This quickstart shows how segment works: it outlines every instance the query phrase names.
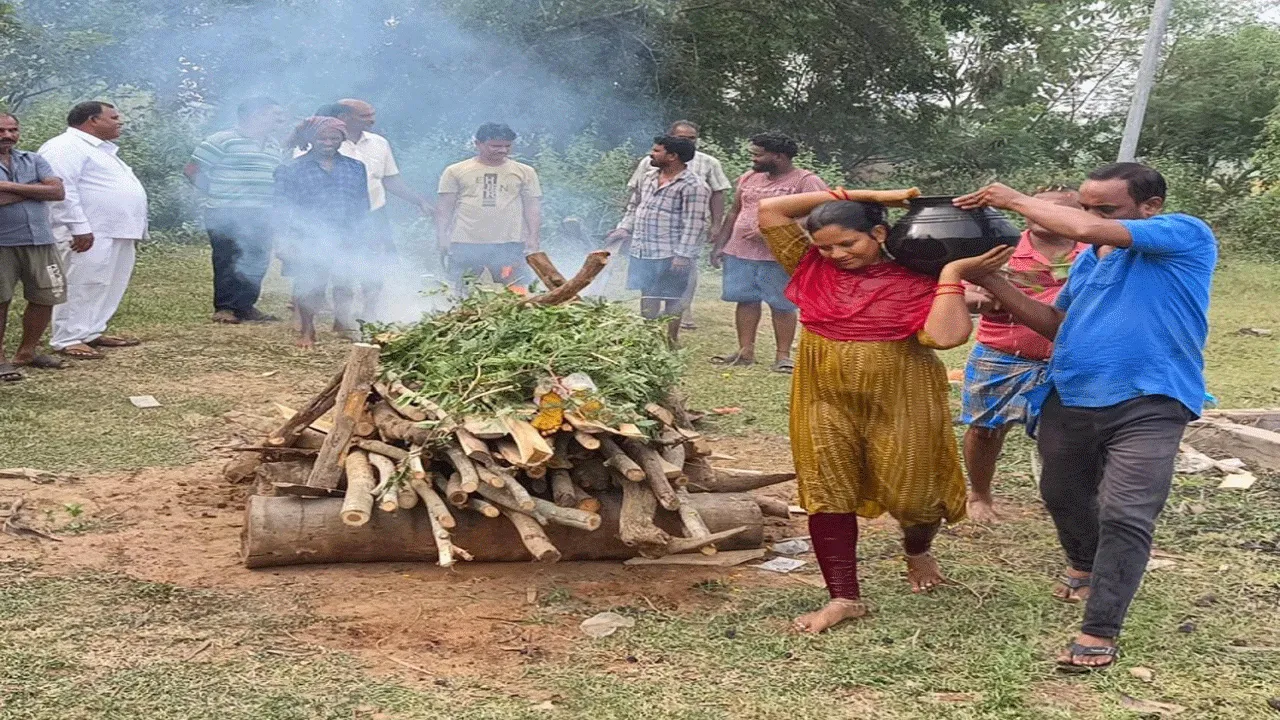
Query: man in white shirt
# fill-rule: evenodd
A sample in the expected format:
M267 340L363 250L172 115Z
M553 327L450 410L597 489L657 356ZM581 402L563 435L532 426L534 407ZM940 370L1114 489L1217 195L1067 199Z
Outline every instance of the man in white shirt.
M711 190L708 232L703 244L709 244L710 239L718 236L725 213L725 197L732 184L725 173L720 160L710 155L697 150L694 158L687 166L690 172L702 179ZM682 328L691 330L697 328L691 312L699 276L696 265L690 274L683 300ZM631 204L638 202L642 183L646 176L657 172L646 155L640 162L627 184ZM700 129L695 122L688 120L677 120L668 128L667 136L688 139L697 145Z
M344 122L348 138L338 151L345 156L361 161L365 166L369 182L370 214L367 221L370 252L358 273L364 298L364 308L360 318L368 320L378 319L378 305L382 288L382 276L394 263L391 259L395 252L390 221L386 211L388 195L394 195L415 206L423 217L431 217L433 208L428 198L412 189L402 178L390 145L386 138L370 131L376 122L376 109L366 101L348 98L321 109L317 114L334 116ZM341 293L355 288L334 288Z
M107 325L118 308L130 280L136 257L136 243L148 234L148 198L145 190L129 166L117 156L119 148L114 142L120 135L123 122L117 108L106 102L90 101L78 104L68 113L68 130L44 143L38 152L64 181L65 199L51 206L51 227L66 269L67 302L54 308L51 347L71 358L100 359L105 356L95 348L139 345L139 339L106 335Z

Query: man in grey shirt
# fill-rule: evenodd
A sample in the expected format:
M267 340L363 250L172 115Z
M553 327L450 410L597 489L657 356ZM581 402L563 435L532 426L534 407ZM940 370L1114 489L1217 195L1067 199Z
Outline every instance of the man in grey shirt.
M62 200L64 196L63 184L45 160L35 153L19 150L20 128L18 118L6 113L0 113L0 383L22 380L25 376L15 366L61 368L61 360L37 352L39 341L51 320L53 306L66 300L64 273L50 225L48 203ZM18 282L22 283L27 306L24 312L22 338L11 362L5 357L4 342L9 306Z

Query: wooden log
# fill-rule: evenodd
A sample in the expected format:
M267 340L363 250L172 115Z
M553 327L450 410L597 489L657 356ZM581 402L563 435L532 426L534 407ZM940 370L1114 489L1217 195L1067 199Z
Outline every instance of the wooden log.
M702 519L693 503L688 501L689 493L684 488L680 488L675 491L681 502L678 512L685 530L685 536L689 538L707 538L711 533ZM708 555L713 554L717 551L713 543L700 547L701 552Z
M388 484L377 496L377 504L380 510L384 512L396 512L399 508L399 491L397 486L393 484Z
M229 482L235 484L245 483L253 478L257 470L262 464L262 456L256 453L245 452L239 454L226 463L222 472L224 478Z
M477 463L488 465L493 464L493 458L486 443L464 428L458 427L453 431L459 446L470 460Z
M515 478L497 467L476 466L475 469L481 481L481 486L486 484L495 488L503 488L511 483L515 483Z
M518 480L511 478L504 483L503 490L507 491L510 496L516 500L519 508L523 510L527 509L530 510L534 509L532 505L533 500L528 491Z
M242 558L247 567L266 567L297 564L361 562L435 562L438 554L426 512L377 513L362 527L346 527L338 517L342 499L252 496L248 499L242 538ZM486 511L494 507L475 497L469 507L476 512L456 513L457 526L451 532L451 543L471 549L479 562L526 561L530 559L513 526L505 520L490 520ZM544 530L566 560L619 560L637 556L638 549L624 545L619 537L620 494L615 491L600 495L602 524L600 531L589 533L555 524ZM746 532L716 543L721 552L760 547L763 542L763 520L758 507L748 494L693 494L691 500L713 534L743 525L750 526ZM659 510L655 518L657 525L673 533L681 532L681 521L675 513Z
M291 447L319 450L322 446L327 433L321 432L310 427L306 427L302 431L293 443Z
M368 522L372 513L374 499L372 493L375 483L372 468L364 451L356 450L348 453L345 463L347 478L347 489L339 511L341 520L346 526L360 526Z
M600 451L605 457L604 465L616 470L629 481L636 482L643 482L646 476L645 470L633 459L625 454L619 446L610 438L600 437L601 446Z
M389 458L376 453L366 451L367 456L370 463L376 471L378 481L376 488L380 490L385 490L387 486L392 485L396 472L396 463Z
M406 420L413 422L421 422L431 419L427 412L411 404L407 398L408 394L406 388L398 382L390 384L382 382L375 382L374 388L378 395L387 401L389 407Z
M517 530L521 541L534 559L540 562L554 563L561 559L562 554L550 540L539 524L532 517L520 512L504 509L503 514Z
M434 434L429 430L403 418L399 415L383 400L374 404L371 412L375 424L383 436L389 440L423 446L431 444Z
M481 484L475 491L485 499L496 505L520 512L528 513L534 511L535 506L532 498L526 495L526 499L517 499L510 491L510 487L518 484L513 482L501 488L486 484Z
M668 461L660 452L655 449L659 463L665 477L674 483L678 482L682 486L687 483L687 479L684 475L683 468L683 463L677 464Z
M678 472L677 477L686 477L684 469L687 461L687 455L684 443L677 443L675 444L663 445L659 451L666 463L677 468Z
M769 473L751 470L727 468L711 468L710 476L701 468L690 471L690 464L686 464L685 470L689 478L689 487L692 492L745 492L796 479L794 473Z
M494 448L502 461L511 466L516 467L524 467L524 462L518 447L514 440L507 438L498 439L494 444Z
M574 483L573 488L576 498L575 507L580 510L593 513L599 514L602 506L600 500L590 494L584 489Z
M445 457L454 467L459 475L460 485L463 491L469 493L475 492L481 481L477 468L459 447L450 445L445 448Z
M333 430L328 434L320 451L307 484L320 487L336 488L341 478L345 458L356 424L363 415L377 370L380 351L380 346L362 343L354 343L349 354L343 376L335 400L336 415Z
M539 477L535 477L529 476L529 490L531 494L540 496L548 494L549 482L545 474Z
M574 440L583 448L589 451L595 451L599 449L601 445L600 440L593 435L584 431L578 430L574 430L573 435Z
M603 251L596 251L588 254L581 269L570 279L558 287L545 293L527 299L525 303L548 306L560 304L571 300L588 287L594 279L608 264L610 253Z
M568 471L558 470L551 473L551 487L553 499L556 505L563 507L576 507L578 502L575 485Z
M495 518L499 517L501 513L499 508L491 503L479 498L472 497L467 500L467 507L488 518Z
M639 464L643 471L646 479L659 503L667 510L677 510L679 506L679 500L667 477L659 453L642 441L629 438L623 440L623 447L627 454Z
M539 251L526 256L526 262L542 282L546 290L554 290L562 286L567 282L546 253Z
M764 516L781 518L790 519L790 509L789 505L786 501L775 498L762 496L754 496Z
M344 376L344 371L338 371L328 382L324 388L282 425L267 436L265 444L275 446L289 446L294 445L299 435L315 421L333 407Z
M647 484L628 482L623 482L623 498L619 521L619 536L624 544L636 548L644 556L659 556L665 554L665 548L672 539L671 535L656 526L654 518L658 503L651 489Z
M535 512L545 518L551 523L587 531L595 531L600 527L602 520L598 514L584 511L573 507L562 507L540 498L534 498Z
M1194 421L1190 424L1184 434L1183 441L1200 451L1219 457L1234 457L1245 461L1250 467L1273 473L1280 473L1280 433L1259 427L1215 419Z
M554 453L552 448L538 430L527 421L513 417L505 417L504 421L519 451L520 465L529 466L542 464L551 458Z
M412 489L421 499L427 511L442 528L452 528L456 527L455 519L445 503L428 482L414 478L409 480Z
M406 459L410 475L416 478L426 480L428 475L423 462L421 448L414 448L408 455Z
M353 445L368 452L387 457L398 463L407 460L409 456L409 452L384 442L370 439L361 438L353 441Z
M367 401L361 409L361 413L353 429L353 437L358 438L369 438L375 435L377 428L374 422Z
M607 490L611 484L609 474L609 470L597 455L589 455L575 461L574 466L570 471L570 475L578 485L591 490Z
M436 484L445 494L446 498L451 505L461 508L467 506L469 495L462 489L460 477L457 473L453 473L447 480L441 476L437 476Z
M397 498L399 509L407 510L416 507L418 503L419 495L412 488L407 481L396 486Z
M540 464L524 468L525 475L533 481L544 481L549 472L547 464ZM536 492L545 492L545 482L542 485L544 489Z
M650 403L645 406L644 410L651 418L668 427L674 428L677 424L677 420L674 413L658 404L654 403Z
M507 435L507 428L497 418L489 417L485 418L467 417L463 425L464 429L482 440L493 440L501 438Z

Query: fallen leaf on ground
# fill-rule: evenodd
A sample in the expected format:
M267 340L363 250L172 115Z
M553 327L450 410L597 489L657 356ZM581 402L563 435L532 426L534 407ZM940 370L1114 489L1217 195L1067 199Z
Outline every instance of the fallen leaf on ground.
M1159 558L1153 558L1148 561L1146 568L1149 571L1162 569L1172 567L1177 564L1174 560Z
M1158 715L1162 717L1167 717L1177 715L1185 711L1186 707L1170 703L1137 699L1126 695L1121 695L1120 703L1123 708L1141 713Z
M612 612L602 612L580 623L580 629L589 636L596 639L607 637L615 633L618 629L635 627L635 620Z
M739 407L723 407L721 408L716 408L711 410L712 414L723 415L733 415L740 414L743 410Z
M1155 674L1154 671L1149 668L1143 667L1134 667L1129 670L1130 675L1145 683L1150 683L1154 681Z

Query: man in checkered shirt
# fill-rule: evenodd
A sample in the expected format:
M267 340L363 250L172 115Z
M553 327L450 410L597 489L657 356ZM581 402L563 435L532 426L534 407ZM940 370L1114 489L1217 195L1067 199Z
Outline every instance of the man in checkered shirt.
M687 139L669 136L655 138L649 161L659 172L648 174L640 185L638 198L630 204L618 227L607 237L611 241L631 240L627 288L641 290L641 313L645 318L670 317L669 334L672 344L676 342L680 328L680 316L684 308L683 295L691 272L696 272L695 264L708 223L711 189L703 180L688 169L687 165L694 157L697 147Z

